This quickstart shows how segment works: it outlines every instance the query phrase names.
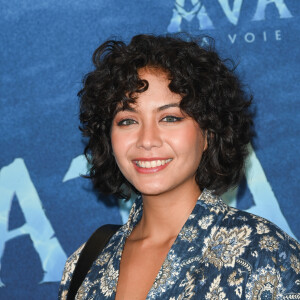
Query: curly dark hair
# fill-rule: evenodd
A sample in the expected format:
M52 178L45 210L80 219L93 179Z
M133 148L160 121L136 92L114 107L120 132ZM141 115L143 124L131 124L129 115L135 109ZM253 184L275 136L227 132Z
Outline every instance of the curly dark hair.
M141 93L148 89L148 82L139 78L138 70L146 66L157 68L167 73L170 80L169 89L173 92L181 95L180 109L197 121L199 125L207 134L208 146L203 155L196 173L196 181L202 191L205 188L213 190L215 194L220 195L230 188L237 185L243 173L245 159L247 155L247 145L250 141L253 134L252 127L252 115L249 109L252 98L243 91L241 82L234 73L235 67L231 60L222 60L214 49L213 43L202 48L196 40L189 37L187 42L180 36L135 35L127 46L123 41L108 40L96 49L93 55L94 70L86 75L83 82L84 86L78 94L81 100L80 105L80 113L81 129L84 136L89 138L84 152L91 166L89 173L86 177L91 178L96 189L105 194L112 194L121 198L129 198L131 191L138 192L126 179L118 168L113 155L110 134L111 126L117 106L121 104L125 108L135 102L137 93ZM124 185L130 188L124 190Z

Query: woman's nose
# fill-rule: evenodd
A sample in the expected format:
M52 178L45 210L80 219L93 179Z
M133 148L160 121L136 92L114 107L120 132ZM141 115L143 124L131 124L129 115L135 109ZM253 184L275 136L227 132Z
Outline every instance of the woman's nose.
M137 147L141 149L141 147L147 150L149 150L154 147L161 147L162 145L162 136L160 131L156 124L146 124L148 125L143 124L140 128L139 133L138 131Z

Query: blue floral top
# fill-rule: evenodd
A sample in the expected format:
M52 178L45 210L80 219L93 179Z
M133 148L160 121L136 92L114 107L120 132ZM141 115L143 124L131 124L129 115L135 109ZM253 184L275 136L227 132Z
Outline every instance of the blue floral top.
M263 218L227 206L220 198L215 196L208 190L204 190L198 200L192 212L178 235L167 256L148 294L146 299L180 300L185 299L229 299L300 299L300 245L276 226ZM98 299L114 300L116 291L121 257L125 241L141 218L143 211L142 199L138 198L132 207L128 221L119 229L93 264L77 293L76 300ZM82 247L81 247L67 260L61 284L58 299L65 300L71 277Z

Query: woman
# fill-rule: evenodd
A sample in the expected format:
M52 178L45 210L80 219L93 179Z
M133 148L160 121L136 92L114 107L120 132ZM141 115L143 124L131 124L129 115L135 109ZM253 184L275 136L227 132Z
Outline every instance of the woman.
M77 293L76 299L173 299L300 299L300 245L277 227L264 219L227 206L218 196L237 183L242 175L244 162L252 133L252 120L249 111L250 100L246 97L237 78L213 50L201 48L195 41L187 42L177 37L158 37L150 35L137 35L127 45L122 42L109 41L100 46L94 53L93 60L96 69L87 75L80 93L81 101L80 115L83 134L89 138L85 153L91 164L90 177L99 191L126 198L132 190L140 195L132 207L128 222L116 232L94 262ZM73 271L81 251L82 246L68 259L60 288L60 298L65 300Z

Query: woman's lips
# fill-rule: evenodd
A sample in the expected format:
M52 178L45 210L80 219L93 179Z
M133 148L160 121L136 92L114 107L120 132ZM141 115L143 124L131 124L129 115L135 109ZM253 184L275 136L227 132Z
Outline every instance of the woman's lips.
M152 173L158 172L162 170L167 167L172 160L173 159L167 158L137 158L139 159L135 159L132 161L135 168L139 173L147 174ZM151 164L151 162L154 163L155 166L150 166ZM148 167L142 167L141 165L145 166L147 164Z

